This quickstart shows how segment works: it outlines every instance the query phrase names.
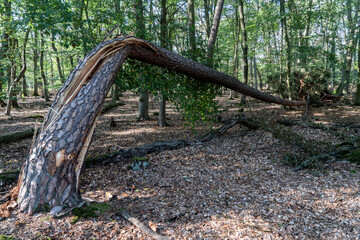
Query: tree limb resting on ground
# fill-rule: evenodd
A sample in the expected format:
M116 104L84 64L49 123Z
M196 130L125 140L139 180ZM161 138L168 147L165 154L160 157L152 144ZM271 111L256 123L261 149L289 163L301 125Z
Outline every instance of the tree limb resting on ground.
M156 240L168 240L170 239L166 237L155 232L149 227L136 218L131 216L126 210L123 210L118 213L123 217L123 218L129 221L145 233L151 237Z

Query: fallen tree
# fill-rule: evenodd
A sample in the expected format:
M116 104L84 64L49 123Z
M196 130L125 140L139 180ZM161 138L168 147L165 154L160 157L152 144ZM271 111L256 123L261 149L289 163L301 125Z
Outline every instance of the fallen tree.
M106 96L123 62L128 58L135 59L182 73L201 81L211 82L231 89L246 95L268 102L291 106L301 106L306 104L302 101L291 101L283 99L261 92L242 83L237 79L179 55L141 39L132 36L117 38L101 43L80 61L67 80L58 92L52 105L44 120L43 126L32 147L21 172L17 186L12 192L12 202L7 204L12 206L16 199L21 211L28 213L32 213L46 206L51 209L56 206L64 206L73 207L82 201L79 189L79 176L95 127L95 123Z
M8 143L24 139L33 137L35 131L33 128L22 131L21 131L8 134L0 136L0 144L3 143ZM40 129L37 129L37 131L38 133Z

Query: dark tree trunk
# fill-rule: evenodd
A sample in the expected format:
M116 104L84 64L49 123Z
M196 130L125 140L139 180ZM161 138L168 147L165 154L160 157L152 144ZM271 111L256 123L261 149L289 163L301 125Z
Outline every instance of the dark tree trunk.
M211 28L210 24L209 9L209 5L208 0L204 0L204 11L206 26L206 32L207 40L209 40Z
M61 68L60 58L58 57L58 53L57 49L55 45L55 38L53 32L51 35L51 44L53 51L54 51L57 65L58 72L60 79L62 83L65 81Z
M13 99L12 99L15 93L16 92L12 89L15 89L16 86L24 76L27 67L26 64L26 47L30 30L30 28L28 28L25 35L23 49L22 53L22 57L23 65L21 70L17 77L15 77L16 75L16 67L14 64L13 66L11 75L10 80L11 78L12 82L9 87L8 92L8 98L5 115L10 115L12 105L13 106L18 108L17 101L14 102Z
M166 3L167 5L167 0L161 0L161 8L160 29L160 46L166 48L168 44L167 39L168 41L167 34L168 33L167 26L167 10ZM166 96L162 90L160 89L159 96L160 98L159 111L158 126L163 127L167 126L166 117Z
M45 205L51 208L58 206L74 206L81 201L78 184L80 172L95 126L96 119L107 94L124 60L128 57L152 64L182 73L201 81L206 81L221 85L265 101L288 105L304 105L304 102L294 102L282 99L263 93L243 84L234 78L176 54L172 52L135 37L123 37L101 43L82 60L73 71L58 93L45 119L40 132L36 139L20 175L18 187L13 190L13 200L18 193L18 203L21 210L30 214Z
M360 8L360 1L356 1L355 9L354 10L352 9L351 0L347 0L346 2L347 8L348 26L349 32L346 47L346 53L344 65L342 75L341 82L336 91L337 94L342 94L344 89L346 85L350 84L350 76L352 64L353 52L356 45L356 37L355 33L357 26L358 12L359 14ZM355 13L354 16L352 15L352 11L356 12Z
M213 58L215 46L218 30L220 23L222 11L224 3L224 0L218 0L217 3L215 10L213 21L209 37L207 49L207 55L206 62L207 60L207 65L211 67L213 66Z
M248 59L248 49L247 36L247 32L245 23L244 10L244 5L243 0L240 0L239 3L239 15L241 35L242 36L241 43L243 55L242 54L243 64L243 72L244 84L248 84L248 76L249 72ZM244 104L246 103L246 95L242 95L241 98L241 103Z
M34 89L33 96L39 96L38 87L39 89L38 82L38 63L37 65L38 59L38 34L36 30L34 30L34 47L33 52L34 58L33 62L34 64L33 69L34 67Z
M149 120L150 118L148 113L149 103L149 92L145 84L144 83L142 88L141 88L139 100L137 119L140 120ZM136 20L136 36L140 36L138 37L143 38L145 37L145 27L143 9L143 1L141 0L136 0L134 8L135 12ZM143 73L143 69L140 65L141 70L141 74L140 75L141 81L144 81Z
M285 40L286 47L286 85L288 93L288 96L289 100L292 100L292 96L290 83L291 67L291 49L289 36L287 26L287 24L285 12L285 0L280 0L280 5L281 23L283 32Z
M359 106L360 106L360 31L358 34L358 65L357 77L356 92L354 101L354 105Z
M41 35L41 42L40 59L40 70L41 76L43 83L43 91L44 97L46 102L49 102L48 85L46 77L44 70L44 37L42 32Z
M26 77L24 73L22 80L22 89L23 95L24 97L28 96L27 87Z
M234 78L237 78L238 76L238 69L239 65L238 54L239 43L240 39L239 40L240 30L238 7L235 10L235 35L234 50L234 54L232 74ZM231 92L230 90L230 98L237 98L238 96L237 92L232 90Z
M149 120L150 118L148 113L149 99L149 93L147 89L145 89L140 92L140 96L139 103L137 119L140 120Z
M196 47L195 28L195 17L194 4L194 0L188 0L188 28L189 34L190 52L190 58L193 60L197 60L195 59L196 55Z

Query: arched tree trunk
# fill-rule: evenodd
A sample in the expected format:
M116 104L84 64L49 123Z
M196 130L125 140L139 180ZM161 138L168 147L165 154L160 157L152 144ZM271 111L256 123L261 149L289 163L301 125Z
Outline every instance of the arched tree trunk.
M170 69L187 75L201 81L206 81L221 85L261 100L287 105L304 105L304 102L294 102L278 98L256 90L223 73L219 72L194 61L185 58L172 52L135 37L122 37L101 43L84 58L77 66L59 91L44 121L42 128L26 161L19 179L19 188L13 190L13 198L18 194L18 203L21 210L30 214L43 206L52 208L56 206L75 206L81 199L78 183L80 172L95 126L96 119L107 94L124 60L128 57ZM4 204L0 210L4 212Z

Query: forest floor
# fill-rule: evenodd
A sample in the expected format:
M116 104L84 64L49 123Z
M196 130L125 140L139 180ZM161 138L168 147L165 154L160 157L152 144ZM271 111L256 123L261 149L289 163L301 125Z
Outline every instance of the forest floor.
M93 205L97 216L78 218L71 214L61 218L53 218L44 213L38 213L30 216L14 211L11 217L0 222L0 234L12 236L16 239L151 239L129 222L120 217L118 213L121 209L125 209L136 218L172 239L360 239L360 166L346 161L328 163L324 169L291 171L292 167L284 164L282 158L287 152L301 152L299 148L274 137L271 133L260 129L251 131L238 124L222 136L210 142L147 155L150 166L137 171L127 170L131 160L87 169L81 178L81 189L82 195L98 203ZM137 98L134 94L125 93L121 99L126 104L100 116L88 156L95 156L123 148L170 139L193 138L197 136L192 130L183 127L184 123L179 114L172 111L171 106L167 109L169 127L163 128L157 127L157 104L151 101L150 108L151 120L138 122L136 118ZM19 101L21 109L13 109L11 117L0 115L0 136L9 133L33 128L37 119L27 117L35 115L45 115L49 107L41 98L26 98ZM341 104L310 108L310 116L314 122L326 125L333 124L360 124L360 108ZM0 172L21 168L33 140L26 139L13 143L0 145ZM261 117L267 119L287 118L300 119L304 111L303 107L285 111L281 106L250 100L245 108L244 115ZM291 129L303 136L310 142L325 141L334 144L343 141L327 131L296 125ZM227 94L220 98L223 119L238 114L238 99L229 100ZM208 132L211 126L201 126L196 129L198 136ZM8 190L13 186L0 186L0 199ZM110 127L110 121L111 116L118 126ZM359 134L359 129L353 128L351 134ZM0 113L4 112L5 108L0 108ZM212 126L221 126L220 122Z

